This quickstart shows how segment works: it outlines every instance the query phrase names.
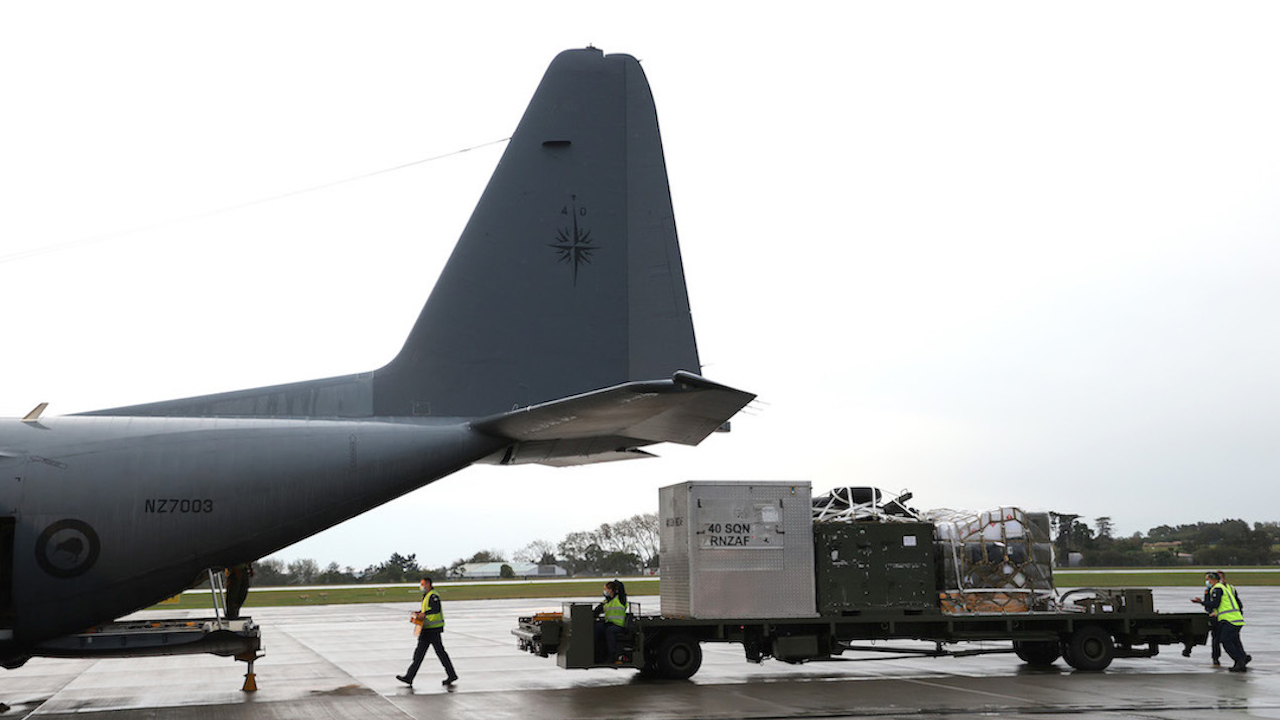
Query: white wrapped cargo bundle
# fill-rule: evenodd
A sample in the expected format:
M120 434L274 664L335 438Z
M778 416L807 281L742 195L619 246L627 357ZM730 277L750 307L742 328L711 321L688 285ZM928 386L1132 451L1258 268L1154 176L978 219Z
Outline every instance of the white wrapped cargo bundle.
M1027 513L1016 507L1002 507L979 513L968 513L949 510L932 510L923 514L935 524L944 570L943 574L942 607L949 612L1026 612L1036 607L1038 601L1053 595L1052 567L1053 549L1049 535L1049 521L1046 513Z

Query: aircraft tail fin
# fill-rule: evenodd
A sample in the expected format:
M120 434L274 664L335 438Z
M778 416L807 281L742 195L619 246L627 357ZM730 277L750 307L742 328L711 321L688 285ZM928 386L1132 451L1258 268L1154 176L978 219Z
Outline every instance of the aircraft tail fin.
M587 49L561 52L547 71L401 353L374 377L375 415L484 416L632 381L669 378L677 371L700 372L655 108L646 78L635 58Z
M700 369L655 107L645 75L634 57L588 49L564 51L551 63L402 350L390 363L375 372L101 411L88 414L313 417L486 417L639 381L670 381L679 371L697 376Z

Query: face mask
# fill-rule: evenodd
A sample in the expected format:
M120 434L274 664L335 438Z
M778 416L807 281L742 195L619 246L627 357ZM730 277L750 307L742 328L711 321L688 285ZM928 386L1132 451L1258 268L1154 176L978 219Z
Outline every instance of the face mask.
M1206 588L1212 587L1212 581L1206 580L1204 584L1205 584Z

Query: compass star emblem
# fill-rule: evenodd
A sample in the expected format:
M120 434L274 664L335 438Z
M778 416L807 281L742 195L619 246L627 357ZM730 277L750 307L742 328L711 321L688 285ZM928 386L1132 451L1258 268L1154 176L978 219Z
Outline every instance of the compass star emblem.
M547 244L554 249L560 262L567 264L572 268L573 282L576 287L579 268L591 263L592 254L600 248L592 243L591 231L582 226L579 220L587 216L586 206L579 207L576 202L576 195L571 195L571 203L560 210L570 224L557 230L557 242Z

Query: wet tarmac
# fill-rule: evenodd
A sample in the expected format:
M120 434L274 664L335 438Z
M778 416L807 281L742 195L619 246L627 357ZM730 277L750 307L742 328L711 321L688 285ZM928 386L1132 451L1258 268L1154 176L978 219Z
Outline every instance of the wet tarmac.
M887 658L878 653L870 659L790 665L771 660L757 666L745 662L739 645L704 645L703 668L689 681L644 681L632 670L561 670L553 660L518 652L511 631L517 616L539 609L559 609L558 599L447 602L446 644L461 677L453 689L442 688L440 664L429 655L413 689L394 680L408 665L415 641L406 618L415 600L377 604L254 609L253 616L263 627L266 656L256 664L257 693L241 692L245 664L213 656L99 660L34 659L18 670L0 672L0 703L10 706L0 717L96 720L251 718L315 720L350 718L488 719L719 718L973 717L1032 718L1085 717L1167 719L1234 717L1280 718L1280 588L1241 588L1249 620L1243 638L1255 660L1245 675L1212 668L1205 646L1186 659L1174 647L1152 659L1117 659L1105 673L1077 673L1060 661L1052 670L1033 671L1009 654L953 658ZM1191 589L1156 589L1156 607L1166 611L1194 610ZM641 597L646 611L657 610L657 598Z

